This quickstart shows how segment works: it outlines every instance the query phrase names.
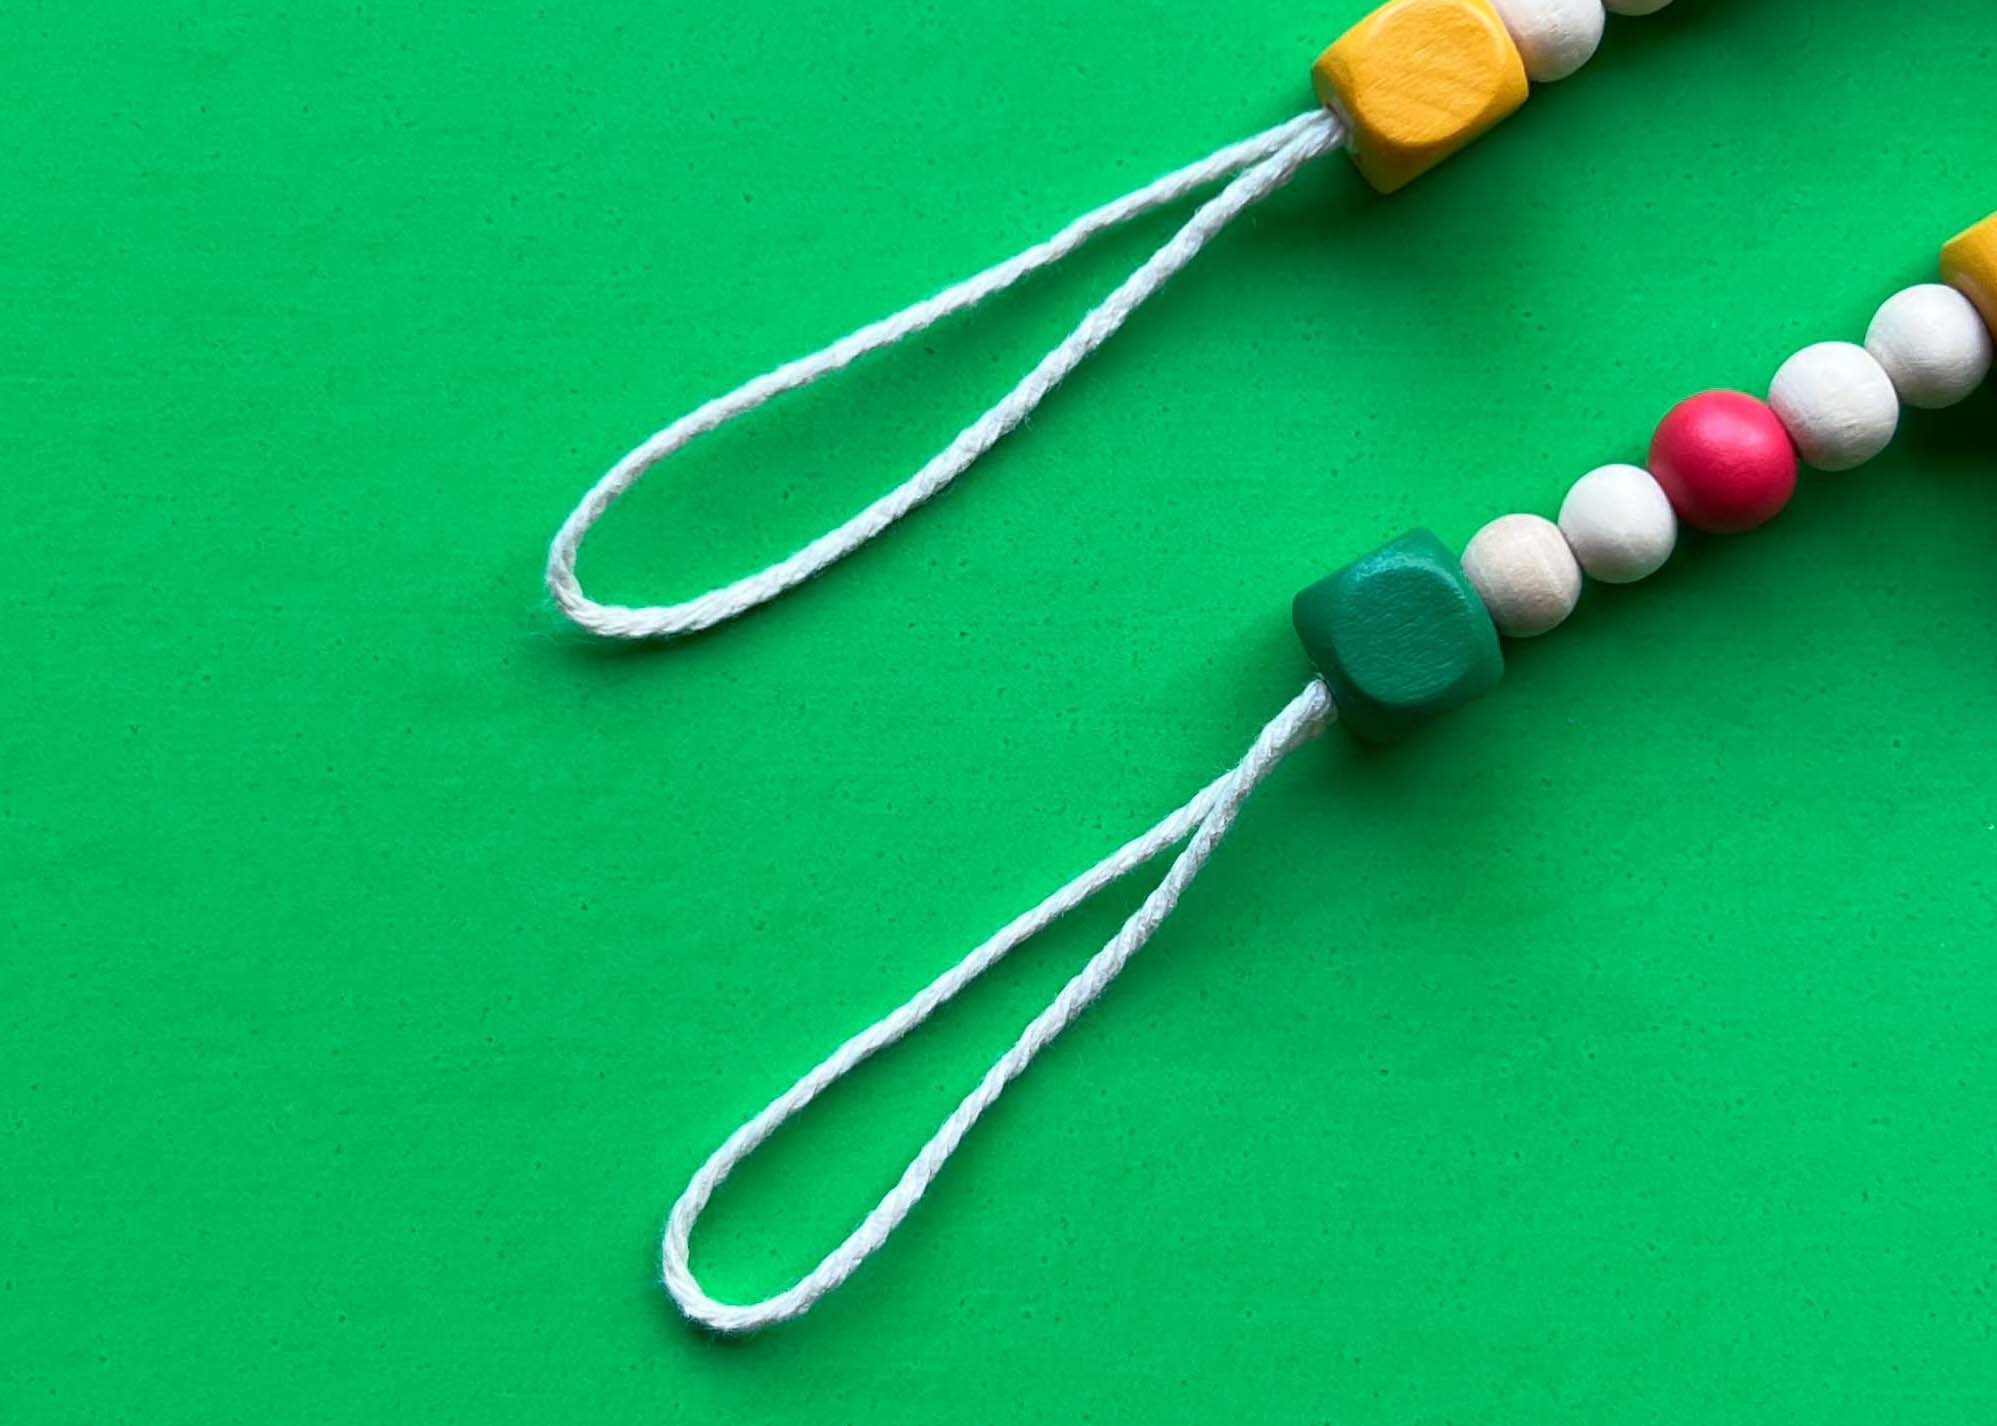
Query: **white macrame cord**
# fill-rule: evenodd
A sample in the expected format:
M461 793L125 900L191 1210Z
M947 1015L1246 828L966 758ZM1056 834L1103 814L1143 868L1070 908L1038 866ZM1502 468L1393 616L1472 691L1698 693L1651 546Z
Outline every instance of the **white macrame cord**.
M1324 682L1314 679L1258 735L1241 762L1167 817L1000 930L896 1010L852 1037L730 1136L699 1168L670 1212L662 1242L662 1279L685 1316L718 1332L744 1332L797 1317L846 1280L902 1223L980 1116L1055 1038L1096 1000L1163 923L1207 861L1256 786L1292 751L1321 733L1336 713ZM690 1234L714 1192L744 1158L842 1076L908 1033L1011 950L1102 890L1180 841L1187 841L1157 886L1100 951L1069 981L924 1144L889 1191L840 1244L793 1286L753 1305L721 1303L704 1291L690 1269Z
M1329 110L1313 110L1154 181L1139 190L1083 215L1043 243L804 357L787 363L695 409L638 445L601 477L562 524L551 545L546 572L548 591L564 614L586 631L620 639L670 638L708 628L759 607L853 552L950 484L1035 409L1039 402L1242 211L1288 182L1302 164L1343 144L1345 125ZM697 438L787 392L803 387L877 349L892 345L1064 258L1090 238L1232 175L1232 182L1198 209L1178 232L1093 310L1010 391L904 482L835 528L764 569L676 604L636 607L598 603L583 592L575 570L580 544L596 521L650 469Z

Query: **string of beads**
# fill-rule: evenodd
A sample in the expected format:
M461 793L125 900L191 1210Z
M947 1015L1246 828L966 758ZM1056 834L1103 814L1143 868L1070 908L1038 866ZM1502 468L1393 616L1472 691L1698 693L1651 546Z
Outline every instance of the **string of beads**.
M1825 342L1796 353L1777 373L1765 402L1740 392L1704 392L1673 407L1653 434L1647 466L1604 465L1574 483L1556 521L1519 513L1489 523L1456 559L1432 533L1415 530L1299 593L1292 618L1319 675L1259 733L1242 761L1169 816L992 936L899 1008L851 1038L727 1138L697 1170L669 1215L660 1250L663 1284L688 1318L719 1331L745 1331L797 1316L846 1280L903 1222L984 1111L1100 995L1165 921L1257 786L1290 753L1336 719L1364 738L1389 739L1496 686L1504 671L1500 636L1532 637L1560 625L1580 599L1585 577L1624 583L1650 576L1671 556L1681 521L1721 534L1752 529L1780 512L1795 489L1797 461L1846 470L1883 450L1897 428L1900 405L1939 406L1964 398L1988 373L1997 314L1997 215L1944 248L1941 282L1897 294L1881 308L1864 345ZM599 480L555 537L547 582L561 608L585 627L616 637L669 636L708 626L769 600L863 544L961 474L1241 211L1288 180L1304 162L1343 144L1377 188L1396 189L1471 141L1525 102L1531 84L1571 75L1595 52L1607 11L1652 14L1665 0L1390 0L1327 49L1312 71L1323 106L1080 218L1046 243L706 404L642 444ZM899 488L783 562L682 604L628 609L584 596L573 567L585 532L651 466L707 431L1008 286L1115 224L1225 177L1227 186L1005 397ZM749 1153L844 1074L901 1038L1016 945L1180 841L1186 843L1153 891L932 1134L873 1210L798 1283L754 1304L725 1304L703 1290L691 1267L691 1233L714 1192Z
M1942 282L1911 287L1886 299L1861 344L1827 341L1803 348L1778 368L1765 401L1735 390L1706 391L1680 402L1660 421L1649 446L1648 469L1620 463L1592 470L1571 487L1554 522L1534 513L1507 514L1483 526L1457 560L1425 530L1400 538L1300 593L1292 609L1299 636L1331 690L1345 726L1364 737L1387 740L1496 686L1503 668L1498 636L1527 639L1557 628L1576 608L1587 576L1615 584L1642 579L1662 568L1675 547L1680 521L1707 532L1731 535L1760 527L1785 509L1797 486L1799 461L1822 471L1851 470L1884 450L1897 430L1902 405L1937 409L1964 400L1989 374L1997 341L1997 214L1948 242L1941 257Z
M1170 815L990 937L899 1008L849 1039L727 1138L697 1170L669 1214L661 1249L662 1281L688 1319L718 1331L741 1333L797 1317L849 1278L906 1219L979 1118L1045 1047L1095 1001L1164 923L1252 793L1286 756L1336 719L1362 738L1388 740L1497 686L1504 668L1499 636L1532 637L1564 621L1580 595L1584 573L1613 583L1641 579L1664 565L1676 541L1678 519L1721 534L1750 529L1779 513L1794 490L1799 446L1837 464L1886 445L1899 415L1878 410L1878 387L1936 406L1961 400L1989 373L1997 321L1997 214L1945 247L1942 283L1907 290L1884 303L1863 346L1824 357L1825 344L1805 349L1778 371L1770 404L1736 391L1705 392L1673 407L1652 438L1650 469L1608 465L1583 476L1567 494L1558 524L1528 513L1503 517L1480 530L1459 561L1427 530L1403 536L1300 592L1292 609L1297 632L1320 674L1259 733L1243 760ZM750 1153L845 1074L907 1034L1016 946L1181 840L1188 843L1137 911L1028 1026L924 1144L881 1200L819 1264L791 1287L748 1305L722 1302L703 1289L691 1266L692 1231L716 1190Z

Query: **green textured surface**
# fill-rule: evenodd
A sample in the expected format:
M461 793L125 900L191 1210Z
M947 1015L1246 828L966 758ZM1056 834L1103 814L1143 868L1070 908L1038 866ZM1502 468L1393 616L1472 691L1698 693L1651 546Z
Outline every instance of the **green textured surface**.
M1455 554L1430 531L1417 530L1394 540L1301 590L1293 602L1293 623L1305 649L1331 689L1342 727L1370 741L1391 741L1497 687L1505 668L1496 629Z
M1688 545L1657 580L1590 594L1559 634L1514 649L1504 690L1389 753L1324 739L1269 782L1157 944L1001 1104L889 1251L809 1319L749 1343L714 1345L678 1328L653 1281L656 1228L699 1156L831 1044L1228 763L1305 675L1285 612L1297 587L1418 523L1456 544L1504 510L1549 510L1582 470L1641 455L1655 417L1691 390L1759 385L1796 346L1857 333L1890 289L1932 276L1938 243L1997 205L1989 0L1694 0L1613 26L1599 62L1391 201L1328 159L1228 235L962 487L778 610L672 651L594 648L558 627L537 586L544 540L592 473L677 410L1048 232L1074 212L1309 104L1307 64L1360 6L1127 4L167 4L10 5L0 52L6 561L0 627L0 1414L10 1423L1216 1423L1987 1422L1997 1390L1996 396L1908 420L1892 452L1861 474L1813 478L1765 533ZM709 444L614 513L584 565L606 597L681 595L793 546L912 468L1168 231L1158 219L1002 303ZM811 1264L1138 891L1040 943L743 1170L696 1241L717 1289L756 1294Z

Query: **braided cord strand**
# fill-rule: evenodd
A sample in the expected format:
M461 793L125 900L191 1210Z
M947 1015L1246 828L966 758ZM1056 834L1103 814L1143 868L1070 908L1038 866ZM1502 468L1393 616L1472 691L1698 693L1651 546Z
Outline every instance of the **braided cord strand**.
M662 1241L662 1281L688 1319L722 1333L746 1332L797 1317L849 1278L905 1220L977 1120L1034 1058L1095 1001L1165 921L1233 823L1248 796L1293 751L1321 733L1337 714L1323 681L1314 680L1262 729L1240 762L1168 816L1000 930L894 1011L849 1039L725 1140L698 1169L670 1211ZM691 1232L715 1191L750 1153L842 1076L907 1034L1015 947L1181 840L1186 842L1160 881L1117 932L1056 995L921 1147L889 1191L846 1237L796 1284L759 1302L741 1305L719 1302L701 1287L690 1266Z
M1053 237L896 314L861 328L817 352L784 364L697 408L636 446L601 477L565 520L550 545L546 586L562 613L588 632L617 639L672 638L712 627L766 603L858 549L950 484L1034 410L1044 398L1242 211L1288 182L1304 163L1343 144L1344 123L1328 110L1312 110L1174 172L1076 219ZM1004 290L1031 273L1058 262L1091 238L1233 174L1231 180L1004 396L903 483L792 554L750 575L676 604L635 607L600 603L585 595L576 572L577 552L590 529L646 472L699 437L789 391L796 390Z

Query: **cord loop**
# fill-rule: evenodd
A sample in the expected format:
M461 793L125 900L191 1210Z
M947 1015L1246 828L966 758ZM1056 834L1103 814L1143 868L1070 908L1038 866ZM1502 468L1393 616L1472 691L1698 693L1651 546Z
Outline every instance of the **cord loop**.
M1044 1048L1094 1002L1165 921L1234 821L1247 797L1289 753L1318 735L1336 715L1325 683L1314 679L1259 733L1241 762L1147 831L1008 924L897 1009L849 1039L724 1141L698 1169L670 1212L662 1241L662 1281L687 1318L722 1333L746 1332L798 1316L845 1281L902 1223L978 1119ZM1068 982L922 1146L891 1189L838 1246L794 1286L747 1306L719 1302L702 1289L689 1264L691 1231L717 1188L751 1152L840 1078L907 1034L1022 942L1162 852L1190 837L1159 883L1104 947Z
M1135 192L1081 216L1050 239L937 294L705 403L635 447L598 480L559 528L550 548L545 583L557 606L577 625L595 634L620 639L669 638L707 629L768 602L861 547L944 488L1029 415L1045 396L1123 325L1133 311L1181 269L1239 213L1288 181L1303 163L1342 144L1345 127L1330 111L1313 110L1152 182ZM1182 228L1096 308L1010 391L912 476L843 523L761 570L677 604L635 607L599 603L584 594L574 568L581 543L595 522L650 469L701 436L781 395L796 390L1002 291L1040 268L1056 263L1094 236L1236 173L1225 189L1198 209Z

